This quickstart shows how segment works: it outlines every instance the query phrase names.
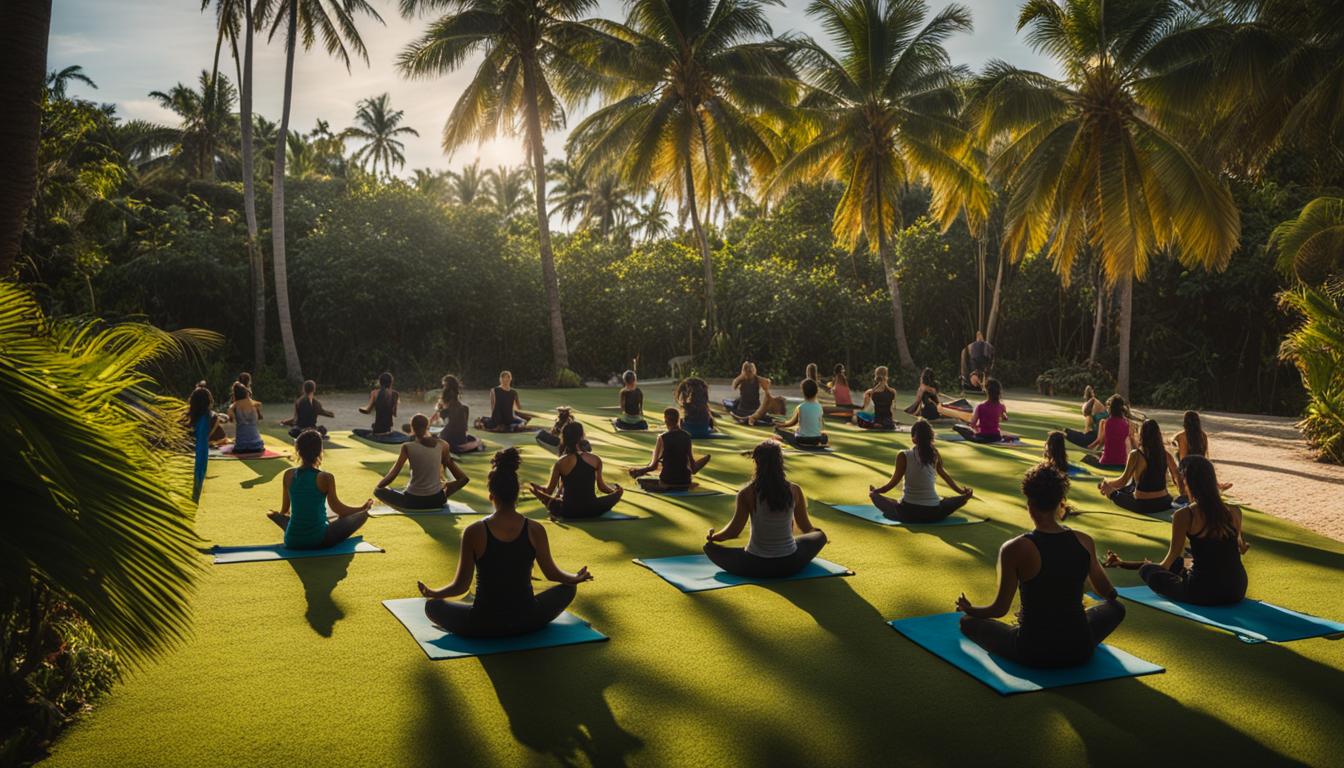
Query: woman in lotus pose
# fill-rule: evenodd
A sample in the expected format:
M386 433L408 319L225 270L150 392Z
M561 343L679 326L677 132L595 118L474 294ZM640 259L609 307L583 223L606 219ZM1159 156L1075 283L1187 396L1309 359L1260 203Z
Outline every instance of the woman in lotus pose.
M547 486L530 484L531 492L547 509L553 519L576 519L598 517L610 510L621 498L623 490L619 485L609 485L602 476L603 461L585 447L584 430L581 422L571 421L563 428L559 459L555 462ZM597 496L599 490L604 496Z
M704 549L706 556L724 571L747 578L780 578L796 574L811 562L828 541L824 532L812 525L807 513L807 502L799 486L789 481L785 474L782 452L779 443L771 440L758 444L752 453L755 469L753 480L738 493L734 518L721 530L710 529ZM749 520L751 527L746 548L723 547L719 542L731 540L740 535ZM795 525L802 534L796 537L792 534Z
M921 419L911 427L912 448L898 453L892 477L881 487L870 486L870 500L886 518L906 523L934 523L944 519L967 503L973 496L973 489L958 484L945 470L940 454L934 446L934 430L928 421ZM938 495L935 485L936 476L941 477L957 495L943 498ZM883 495L903 482L905 487L900 501L894 501Z
M520 456L516 447L499 451L492 460L492 468L487 481L493 514L468 526L462 534L459 563L453 583L435 590L419 581L418 590L426 599L425 614L435 625L463 637L507 637L541 630L562 613L576 596L576 585L593 579L586 566L574 574L562 570L555 564L544 527L520 515L516 508L520 487L518 476ZM534 562L548 579L558 584L534 595L531 581ZM479 578L474 599L471 603L445 599L464 594L471 586L474 574Z
M429 419L422 414L415 414L410 424L415 440L402 445L397 461L375 488L374 497L393 507L411 510L441 509L449 497L468 483L468 478L453 458L448 444L429 433ZM410 480L405 489L398 491L388 488L408 462L410 466ZM445 483L443 477L445 468L452 479Z
M734 419L746 425L770 425L774 421L771 414L784 413L784 398L771 395L771 382L768 378L758 375L755 363L745 361L738 376L732 382L733 389L739 393L738 399L725 399L722 403Z
M698 460L692 455L692 436L680 427L680 412L674 408L668 408L664 412L666 430L656 441L649 464L643 467L629 468L629 474L647 491L659 492L690 489L694 484L692 477L702 469L710 460L709 454ZM658 478L643 477L661 467Z
M697 377L683 379L678 385L674 394L675 401L681 406L683 413L681 421L684 430L694 438L706 438L715 431L714 419L709 407L709 387L705 381Z
M533 416L521 411L521 404L518 392L512 388L512 374L508 371L502 371L499 376L499 384L491 390L491 415L477 419L477 428L495 432L512 432L522 430Z
M892 405L896 396L896 391L888 385L888 370L886 366L878 366L874 371L874 385L864 393L862 409L854 415L855 426L866 429L894 430L896 425L892 412Z
M1227 605L1237 603L1245 597L1249 580L1240 557L1249 549L1243 537L1241 511L1239 507L1226 504L1221 497L1213 465L1205 457L1193 455L1183 459L1179 466L1185 485L1190 489L1193 503L1179 509L1173 515L1171 539L1167 555L1160 563L1121 560L1114 552L1108 552L1104 566L1135 569L1152 591L1174 601L1202 605ZM1185 568L1183 553L1188 542L1193 561L1189 569Z
M619 430L648 430L648 424L643 414L643 394L637 385L636 373L632 370L626 370L622 377L623 386L619 393L621 413L617 418L613 419L613 427Z
M314 429L325 438L327 434L326 427L317 424L317 417L322 416L333 418L335 414L325 409L315 396L316 384L314 380L306 380L303 384L303 393L294 403L294 415L280 424L291 427L289 433L290 437L295 438L304 431L308 429Z
M319 469L322 457L323 441L321 434L312 429L299 434L295 442L295 448L303 465L284 472L281 510L268 513L268 518L284 530L284 546L290 549L321 549L330 547L348 538L368 520L368 510L372 505L372 499L368 499L359 507L348 506L340 501L337 495L334 475ZM334 521L328 522L327 513L328 508L338 516Z
M968 422L968 425L954 424L953 429L966 440L984 443L997 443L1003 440L1000 423L1006 420L1008 415L1006 407L1002 401L1002 389L997 379L986 379L984 386L986 400L977 405L971 413L967 414L958 410L945 407L941 409L942 413Z
M1138 448L1138 443L1134 436L1127 406L1124 399L1118 394L1112 396L1106 411L1099 424L1095 438L1087 447L1091 449L1101 448L1100 457L1090 454L1085 455L1081 461L1091 466L1110 469L1123 467L1126 462L1126 456L1129 451Z
M912 403L904 409L906 413L932 421L941 417L939 410L941 402L934 372L931 368L926 367L921 372L918 386Z
M1144 422L1140 432L1140 447L1130 452L1123 474L1115 480L1103 480L1098 486L1101 493L1123 509L1142 514L1153 514L1169 510L1173 501L1168 489L1168 479L1179 486L1177 462L1165 448L1159 425L1155 420L1149 419Z
M392 432L399 402L399 394L393 387L393 375L389 372L382 372L378 379L378 388L370 392L369 401L365 406L358 409L361 414L373 413L375 418L370 428L352 430L353 434L366 438L388 435Z
M1022 486L1034 530L1005 542L998 554L999 587L993 603L976 607L963 593L956 599L956 609L964 614L960 626L965 636L996 656L1032 667L1070 667L1088 663L1096 648L1122 621L1126 612L1097 558L1092 537L1059 524L1069 483L1067 476L1043 463L1025 473ZM1016 626L995 620L1007 614L1019 589L1021 605ZM1088 581L1105 602L1083 609L1084 584Z
M1184 413L1182 431L1176 434L1173 443L1176 450L1175 456L1178 462L1182 461L1189 456L1200 456L1209 458L1208 436L1202 428L1201 418L1198 412L1191 410ZM1189 497L1188 491L1183 484L1179 486L1180 494L1177 500L1177 504L1185 504ZM1232 487L1233 483L1220 483L1218 488L1222 491L1226 491Z
M265 452L265 445L259 429L259 423L262 418L261 403L252 399L250 390L240 382L235 382L232 388L233 402L228 409L229 419L236 424L236 428L232 455L251 454L260 454Z
M456 376L446 374L442 380L442 393L436 407L436 413L430 424L436 419L443 425L438 437L448 443L450 450L457 455L482 450L483 445L479 439L467 432L470 421L469 407L461 401L462 386Z
M566 426L576 421L571 408L567 406L558 406L556 419L552 427L548 430L537 431L535 438L539 444L543 445L553 452L558 452L563 440L562 435ZM591 451L591 446L585 438L580 445L582 451Z
M853 401L852 394L846 374L846 370L844 364L836 364L833 370L833 376L828 388L835 402L834 406L825 406L824 410L827 416L832 416L847 419L851 419L858 407Z
M823 407L817 400L818 386L815 380L804 379L801 385L804 401L797 406L791 418L779 425L776 429L777 436L788 444L804 448L814 448L827 445L829 439L823 428ZM796 431L789 428L796 427Z

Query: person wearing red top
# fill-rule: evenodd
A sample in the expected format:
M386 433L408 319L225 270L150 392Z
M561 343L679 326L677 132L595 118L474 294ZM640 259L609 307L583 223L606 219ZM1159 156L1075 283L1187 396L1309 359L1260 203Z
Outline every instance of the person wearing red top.
M1096 438L1088 448L1101 448L1101 457L1090 454L1084 456L1082 461L1092 466L1107 468L1122 468L1126 465L1129 452L1140 447L1134 436L1125 401L1120 395L1114 395L1109 402L1107 416L1099 425Z
M1001 384L995 379L988 379L985 384L986 400L976 406L968 417L962 416L969 425L954 425L953 429L966 440L985 443L996 443L1002 440L1000 423L1007 419L1007 410L1001 399Z

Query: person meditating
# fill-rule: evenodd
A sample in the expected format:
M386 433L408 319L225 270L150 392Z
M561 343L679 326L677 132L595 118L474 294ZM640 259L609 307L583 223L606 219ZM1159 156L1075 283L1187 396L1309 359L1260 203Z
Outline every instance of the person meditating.
M683 414L681 419L683 428L693 438L706 438L715 432L715 425L712 413L709 407L709 387L705 381L697 377L691 377L680 381L674 394L674 400L682 407Z
M1001 422L1007 420L1008 415L1006 407L1002 401L1002 388L998 380L990 378L986 381L984 387L987 399L980 403L968 414L959 410L945 407L940 409L943 414L968 422L966 425L959 424L953 425L952 429L966 440L983 443L998 443L1004 439L1000 430Z
M793 415L786 421L777 426L775 431L778 437L785 442L796 447L805 448L814 448L828 445L829 439L823 428L823 407L818 401L818 384L813 379L804 379L801 385L804 401L796 406ZM791 428L796 427L796 432Z
M552 519L562 520L598 517L610 510L621 498L623 490L619 485L609 485L602 476L602 460L585 447L584 430L581 422L571 421L563 428L559 459L555 462L547 485L543 487L534 483L529 485L531 492L547 509ZM603 495L597 496L599 489Z
M373 496L393 507L409 510L441 509L449 497L468 483L468 478L453 458L448 443L430 434L428 417L422 414L415 414L410 423L415 440L402 444L397 461L375 488ZM405 490L399 491L388 488L406 464L410 464L410 478ZM445 468L452 479L446 483L443 478Z
M232 455L261 454L265 452L265 444L259 429L259 423L262 418L261 403L252 399L249 388L240 382L234 382L232 389L233 400L228 410L229 419L236 425Z
M834 405L824 407L825 414L836 418L851 419L858 407L853 401L852 394L846 374L846 367L842 364L835 364L833 371L833 376L828 388L834 400Z
M1154 514L1165 511L1172 507L1173 501L1168 489L1168 478L1179 487L1178 468L1175 460L1165 447L1160 428L1156 420L1148 419L1143 424L1140 431L1139 448L1130 452L1123 474L1118 479L1101 481L1098 486L1100 492L1121 508L1141 514Z
M742 364L741 372L732 382L733 389L739 393L737 399L725 399L722 403L736 421L750 426L761 425L769 425L773 423L772 413L782 413L784 408L784 398L771 395L771 380L758 374L754 363L747 361Z
M542 430L537 432L535 438L538 443L548 448L553 452L557 452L562 442L563 430L567 425L576 421L571 406L558 406L556 410L557 414L555 422L549 430ZM589 443L586 439L581 442L580 448L585 451L592 451Z
M593 579L586 566L573 574L560 569L553 559L545 527L522 516L516 508L520 487L518 476L521 455L515 447L496 452L487 482L493 514L469 525L463 532L456 575L451 584L435 590L418 581L418 590L426 599L425 614L436 626L463 637L508 637L542 630L565 610L576 596L576 585ZM535 595L532 588L533 564L539 565L543 575L557 584ZM475 575L478 583L473 602L446 599L467 593Z
M960 623L962 634L995 656L1032 667L1069 667L1088 663L1096 648L1122 621L1126 612L1096 556L1094 542L1089 535L1069 529L1059 523L1069 482L1067 477L1044 463L1027 471L1021 484L1034 530L1009 540L999 549L997 569L1000 578L994 602L981 606L973 605L963 592L956 600L956 609L964 614ZM1085 582L1089 580L1104 602L1084 610L1082 602ZM996 621L1008 612L1019 589L1021 604L1016 625Z
M443 389L436 407L436 414L431 420L431 426L436 420L443 425L437 437L448 443L450 450L456 454L472 453L483 449L483 444L479 439L467 432L470 421L469 407L461 401L462 386L457 377L450 374L443 377L441 381Z
M1108 417L1108 412L1105 405L1095 396L1095 392L1092 386L1087 385L1083 394L1082 414L1084 419L1084 430L1080 431L1069 428L1064 430L1067 440L1086 449L1096 442L1101 421Z
M379 375L378 388L370 392L369 401L365 406L358 409L361 414L374 414L374 421L369 429L358 428L351 431L357 436L367 438L387 435L392 432L399 402L399 394L393 387L393 375L389 372L384 372Z
M1173 440L1173 444L1176 449L1175 457L1178 463L1190 456L1201 456L1208 458L1209 452L1208 437L1202 427L1201 418L1198 412L1190 410L1183 414L1183 430L1177 433ZM1182 483L1179 487L1180 495L1177 499L1177 504L1185 504L1189 497L1188 491ZM1219 491L1227 491L1232 487L1233 483L1219 483Z
M653 449L650 461L646 466L629 468L629 473L645 491L659 492L689 489L694 486L693 476L701 470L710 460L709 454L698 460L692 455L692 439L690 434L681 428L679 411L673 407L664 411L666 431L659 436ZM657 478L644 477L656 469L660 470Z
M814 559L827 542L825 533L812 525L807 513L807 503L801 489L786 478L782 451L779 442L768 440L757 445L752 453L755 469L753 480L737 494L735 515L722 530L709 529L703 552L714 564L728 573L747 578L781 578L796 574ZM724 547L719 542L731 540L741 535L749 520L751 527L746 548ZM795 525L801 533L796 537L792 534Z
M324 549L345 540L367 522L369 509L374 501L368 498L360 507L347 506L338 499L334 475L319 470L323 451L323 437L316 430L306 430L296 438L295 449L301 461L301 467L288 469L283 476L281 510L268 513L268 518L284 530L284 547L291 549ZM327 515L328 508L338 516L329 523Z
M308 429L314 429L325 438L328 432L325 427L317 424L317 418L321 416L332 418L336 414L324 408L315 396L316 388L316 382L310 379L305 381L302 386L303 391L301 396L294 401L294 414L288 419L281 421L282 425L291 427L289 434L291 438L295 438L304 431Z
M612 420L613 427L618 430L648 430L648 424L643 414L643 394L637 385L636 373L632 370L626 370L622 377L623 386L619 392L620 415Z
M1099 457L1089 453L1082 458L1083 463L1103 469L1117 469L1125 466L1128 452L1138 447L1128 415L1128 409L1124 399L1118 394L1112 396L1097 429L1094 439L1086 447L1090 449L1102 448Z
M993 363L994 351L993 346L985 340L983 332L977 331L975 340L964 348L961 355L961 376L963 388L972 391L980 391L983 387Z
M929 422L921 419L911 427L913 447L897 454L894 470L889 481L880 487L870 486L870 501L886 518L904 523L934 523L944 519L967 503L973 496L973 489L960 485L948 474L934 445L934 430ZM935 488L936 476L940 476L957 495L944 498L939 496ZM898 502L883 495L904 481L903 495Z
M508 371L502 371L499 376L499 384L491 390L490 402L491 414L477 420L476 428L494 432L512 432L522 430L533 416L521 411L521 404L518 392L512 388L512 374Z
M227 416L215 412L213 396L205 381L199 381L188 398L188 410L186 416L186 425L196 445L214 446L228 441L227 435L222 425L227 420Z
M854 424L862 429L895 430L896 424L892 412L892 406L896 396L896 391L888 385L888 370L886 366L878 366L874 371L874 385L864 393L862 409L854 415Z
M1192 454L1180 462L1180 472L1192 495L1192 503L1177 510L1173 515L1170 545L1165 558L1159 564L1148 561L1124 561L1115 552L1108 551L1104 566L1136 570L1152 591L1173 601L1201 605L1227 605L1237 603L1245 597L1249 580L1240 557L1250 548L1243 537L1241 510L1238 506L1226 504L1221 497L1213 465L1204 457ZM1192 564L1186 570L1183 555L1187 541L1192 557Z

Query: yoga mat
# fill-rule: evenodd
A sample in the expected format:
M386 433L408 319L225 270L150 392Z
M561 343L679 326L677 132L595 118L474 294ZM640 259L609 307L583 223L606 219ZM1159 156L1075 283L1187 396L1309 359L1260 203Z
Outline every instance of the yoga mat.
M289 454L285 453L277 452L267 448L260 454L242 454L234 455L231 450L232 446L227 446L220 449L210 449L209 454L209 459L243 460L242 461L289 458Z
M835 449L832 445L812 446L803 446L782 442L782 444L789 453L834 453Z
M1040 669L1021 665L993 656L964 636L959 629L960 612L941 614L888 621L891 627L921 647L1005 696L1059 687L1164 672L1164 668L1146 661L1106 644L1099 645L1090 661L1084 665L1061 669Z
M369 511L370 517L392 516L396 515L413 516L436 515L483 515L488 513L475 510L470 506L460 502L449 500L445 506L435 509L403 509L382 503L375 504Z
M712 590L747 584L762 584L836 576L853 575L852 571L844 567L817 557L801 571L793 576L770 579L750 579L730 574L722 570L702 554L647 559L636 559L632 562L647 568L682 591L687 593Z
M904 523L900 521L888 519L874 505L840 505L823 502L840 512L886 526L914 526L918 525L931 526L947 526L969 524L984 522L983 518L966 517L955 513L940 521L932 523Z
M609 639L575 615L566 611L541 630L523 635L501 638L468 638L455 635L433 624L424 613L425 598L405 598L382 601L384 605L407 630L431 660L461 658L602 641Z
M557 515L553 516L558 521L564 523L580 523L593 522L616 521L639 520L645 518L620 512L612 511L608 511L603 514L595 517L577 518L565 518Z
M1069 464L1067 473L1070 478L1074 478L1088 476L1093 476L1086 466L1080 466Z
M1244 599L1237 604L1225 606L1201 606L1175 602L1155 593L1147 586L1118 588L1119 594L1126 599L1187 619L1231 632L1245 643L1285 642L1344 633L1344 623L1324 619L1252 599Z
M997 442L982 442L969 440L957 432L943 435L940 439L946 440L952 442L968 442L976 444L993 446L1012 445L1023 445L1022 438L1017 435L1012 435L1008 433L1001 433L1001 439Z
M214 555L214 564L227 564L309 558L363 553L384 552L381 548L366 542L360 537L352 537L331 547L321 549L303 550L288 549L281 544L222 547L218 546L213 547L210 553Z
M621 421L617 418L613 418L610 422L614 430L618 432L646 432L651 430L647 424L643 427L631 426Z
M393 432L382 435L375 436L371 435L366 436L357 434L352 432L353 437L373 443L389 445L398 445L412 441L414 439L411 435L399 432Z
M643 493L655 496L684 497L693 497L721 495L721 491L713 489L700 487L678 490L655 491L646 489L639 485L638 490Z

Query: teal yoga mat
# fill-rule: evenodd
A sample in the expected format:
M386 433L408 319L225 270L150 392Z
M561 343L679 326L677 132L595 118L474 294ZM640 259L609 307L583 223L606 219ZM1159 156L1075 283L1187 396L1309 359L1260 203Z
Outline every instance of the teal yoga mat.
M1329 620L1297 612L1257 600L1245 599L1236 604L1227 606L1201 606L1174 602L1155 593L1147 586L1118 588L1119 594L1126 599L1187 619L1231 632L1245 643L1285 642L1344 633L1344 623Z
M467 638L452 634L433 624L424 613L425 598L407 598L382 601L384 605L407 630L431 660L462 658L593 642L606 641L608 637L593 629L587 622L568 612L563 613L543 629L523 635L503 638Z
M594 522L617 521L639 520L645 518L620 512L613 511L609 511L601 515L593 517L577 518L565 518L556 516L559 522L566 523L581 523Z
M308 550L287 549L283 544L224 547L216 546L210 551L214 556L213 564L227 564L309 558L365 553L384 552L381 548L366 542L360 537L353 537L328 548Z
M854 574L849 569L817 557L801 571L793 576L771 579L750 579L733 575L722 570L702 554L646 559L634 559L635 563L645 567L684 592L698 592L749 584L767 584L780 582L836 576L845 576Z
M984 518L977 518L954 514L940 521L932 523L906 523L886 518L874 505L845 505L827 504L833 508L843 513L886 526L948 526L970 524L984 522Z
M1025 693L1046 689L1163 672L1164 668L1146 661L1106 644L1099 645L1089 663L1075 667L1059 669L1040 669L1021 665L993 656L961 634L959 626L961 613L955 612L888 621L892 628L934 655L963 671L1002 695Z
M376 504L368 510L371 517L392 516L398 515L409 516L444 515L483 515L488 513L479 511L464 503L449 500L443 508L417 510L413 509L401 509L382 503Z

